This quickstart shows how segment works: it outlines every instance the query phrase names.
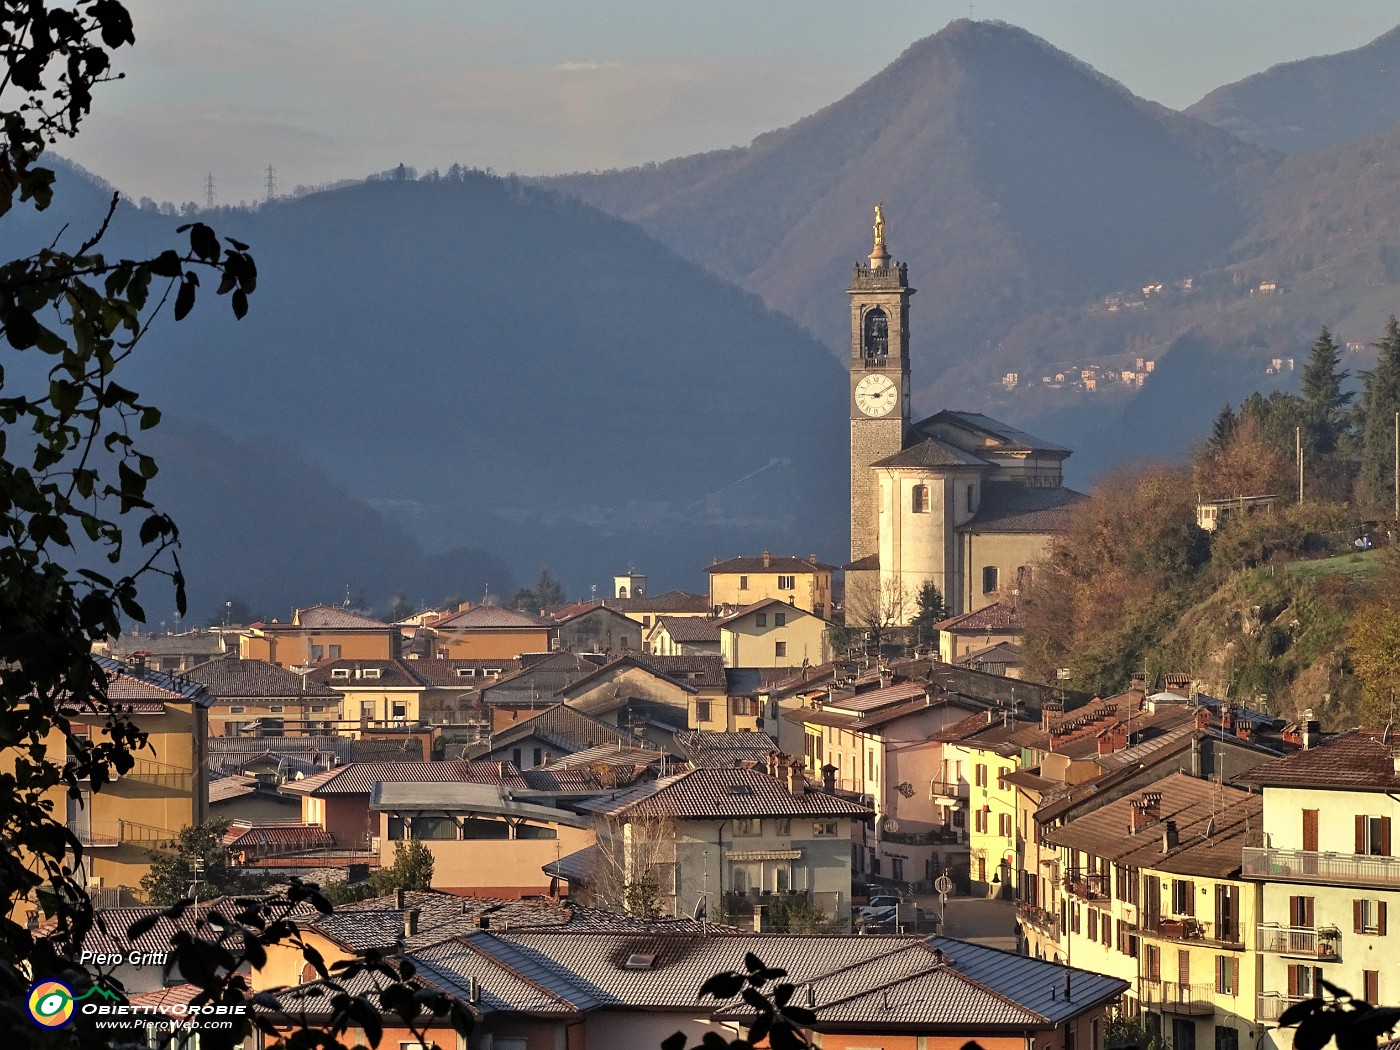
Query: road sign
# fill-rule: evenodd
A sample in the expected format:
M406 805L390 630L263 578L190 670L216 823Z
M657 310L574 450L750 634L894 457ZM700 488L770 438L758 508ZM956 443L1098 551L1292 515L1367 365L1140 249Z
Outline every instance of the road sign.
M945 895L949 893L953 890L953 884L951 879L945 874L939 876L934 882L934 889L939 893Z

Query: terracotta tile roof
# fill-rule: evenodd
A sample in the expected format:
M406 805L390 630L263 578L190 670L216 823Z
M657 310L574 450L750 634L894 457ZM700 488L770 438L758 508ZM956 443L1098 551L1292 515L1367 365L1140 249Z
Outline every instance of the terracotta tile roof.
M757 770L738 768L723 769L705 768L671 776L641 786L614 798L594 800L579 807L592 812L611 814L627 811L647 815L655 814L684 819L720 819L728 817L831 816L863 817L870 812L867 808L837 797L813 790L790 792L780 780Z
M307 608L294 610L292 625L271 625L275 628L279 626L319 629L365 629L390 630L393 626L374 618L336 606L318 605Z
M682 643L717 644L720 640L720 632L716 621L708 618L695 616L662 616L656 622L654 630L664 630L674 641Z
M237 774L232 775L212 775L208 783L208 800L211 804L224 802L255 794L258 782L256 778Z
M1355 729L1323 741L1309 748L1266 763L1240 776L1238 780L1262 786L1302 787L1347 790L1400 791L1400 773L1396 769L1395 755L1400 751L1400 740L1392 733L1373 730Z
M107 657L93 656L94 661L108 676L107 696L110 701L146 713L163 713L165 703L185 704L190 702L207 708L212 698L203 684L182 676L122 663Z
M242 821L234 821L224 833L223 846L229 849L247 849L274 848L290 851L330 848L335 845L333 837L321 825L309 824L253 824Z
M555 621L530 613L496 606L478 605L453 615L432 625L434 630L445 631L490 630L534 630L558 626Z
M564 751L572 753L596 746L621 743L630 745L633 739L630 733L591 717L566 704L556 703L535 714L520 720L505 729L493 733L489 739L471 749L476 754L486 754L532 736L545 741Z
M1000 602L995 602L980 609L948 618L935 625L937 629L955 632L961 631L974 633L991 632L1018 632L1023 630L1023 623L1019 609Z
M1015 482L983 481L977 512L970 521L958 526L957 531L972 533L1054 533L1062 531L1067 526L1069 510L1087 496L1069 488L1035 488Z
M729 767L740 764L762 765L769 754L778 748L776 741L765 732L720 732L700 730L675 734L675 743L694 767Z
M503 784L509 787L527 787L513 764L481 761L452 761L448 762L390 762L350 763L285 785L286 790L303 795L370 794L377 783L408 783L459 782L485 784Z
M880 568L879 554L876 552L850 562L843 566L845 571L865 571L876 570Z
M1042 439L983 414L963 411L944 410L914 424L911 430L932 433L939 424L950 425L957 429L992 438L997 442L996 451L1046 451L1070 454L1070 449Z
M340 659L323 661L313 666L308 675L308 680L330 694L340 696L339 689L354 688L409 688L420 689L425 684L415 674L411 667L412 662L394 659Z
M666 613L687 613L708 614L710 606L708 597L679 590L671 590L657 595L623 599L611 597L598 600L603 605L626 613L630 612L659 614Z
M917 681L905 681L880 688L852 694L834 696L822 706L827 709L865 713L883 707L917 698L922 699L927 695L929 687L924 683Z
M225 656L196 666L186 673L186 677L205 685L216 700L224 701L258 697L299 700L304 697L337 697L335 692L317 683L313 675L303 676L266 661L241 659L236 656Z
M989 465L987 461L934 437L929 437L909 446L897 453L874 462L873 467L901 467L931 469L964 468L986 469Z
M437 687L447 686L451 687L474 688L497 681L497 676L487 676L483 673L488 670L499 670L499 677L510 676L521 669L521 662L517 659L453 659L423 658L405 662L415 676L426 685ZM467 669L474 670L477 674L467 677L458 672Z
M836 567L814 560L791 556L772 555L767 557L761 556L741 556L715 562L704 570L709 574L756 573L805 574L834 571Z
M1179 772L1156 781L1134 794L1115 800L1046 833L1050 843L1081 850L1114 863L1169 872L1217 878L1229 877L1241 868L1242 847L1262 843L1262 796L1241 789L1201 780ZM1175 822L1178 844L1163 851L1168 821ZM1154 794L1159 796L1154 814L1142 811L1143 800Z
M554 620L562 622L597 608L603 607L601 598L595 600L574 603L552 611L550 615Z

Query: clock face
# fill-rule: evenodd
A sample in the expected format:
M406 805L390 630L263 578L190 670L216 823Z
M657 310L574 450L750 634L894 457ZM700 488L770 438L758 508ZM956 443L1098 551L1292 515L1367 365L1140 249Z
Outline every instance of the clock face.
M860 380L855 389L855 400L857 408L865 415L873 417L882 417L894 410L898 400L898 388L888 376L879 373L869 375Z

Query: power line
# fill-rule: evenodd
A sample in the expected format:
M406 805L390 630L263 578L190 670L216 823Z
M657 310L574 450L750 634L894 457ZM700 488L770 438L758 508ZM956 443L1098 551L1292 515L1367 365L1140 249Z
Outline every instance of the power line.
M212 210L215 204L215 181L212 173L208 173L205 182L206 204L206 208Z
M276 173L275 169L271 164L266 168L265 177L266 201L270 202L274 199L276 184L275 177Z

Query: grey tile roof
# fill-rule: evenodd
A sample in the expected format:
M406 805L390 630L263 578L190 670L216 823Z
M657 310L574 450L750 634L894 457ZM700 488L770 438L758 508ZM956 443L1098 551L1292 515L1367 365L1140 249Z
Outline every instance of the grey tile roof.
M304 609L299 609L294 612L293 621L295 626L304 628L327 629L372 629L389 630L391 625L371 617L336 606L317 605Z
M208 781L208 800L211 804L224 802L247 796L255 793L258 782L256 778L236 774L230 775L221 775L214 773Z
M266 661L241 659L236 656L226 656L198 665L187 672L186 677L205 685L213 697L222 702L248 698L272 698L298 700L313 697L339 697L336 692L317 682L315 676L297 674Z
M243 908L231 898L221 897L189 907L177 920L162 916L151 929L134 939L129 937L128 930L136 921L160 914L165 908L150 906L96 909L93 927L81 946L82 950L104 954L128 954L134 951L145 953L168 951L175 932L186 932L208 939L216 938L218 931L207 922L211 911L231 917ZM300 904L293 909L290 916L300 921L319 914L310 905Z
M639 663L671 678L694 686L723 688L726 684L723 661L717 654L665 656L646 654L633 654Z
M663 616L658 619L654 629L663 630L676 642L697 644L716 643L720 642L720 632L716 621L706 617L692 616Z
M464 689L474 689L496 681L497 676L487 676L483 673L488 670L497 671L500 677L512 674L522 668L519 659L456 659L422 658L407 661L407 665L416 677L426 685L437 687L460 687ZM469 677L458 673L460 668L473 670L477 673Z
M615 744L600 745L556 758L549 767L559 771L590 767L596 765L623 766L649 766L653 764L666 762L669 758L667 754L652 747L645 742L634 738L633 743L620 747Z
M985 469L990 465L985 460L934 437L927 437L895 454L876 461L871 465L877 467L904 467L929 469L970 468Z
M173 635L153 635L123 634L107 643L107 650L114 658L125 658L137 652L146 652L155 656L217 656L225 651L223 635L215 632L197 630L192 632Z
M992 437L1002 444L999 450L1014 451L1045 451L1069 454L1071 450L1018 429L984 414L951 410L944 410L914 424L911 429L917 432L932 432L932 428L940 424L949 424L960 430L971 431Z
M1014 606L1000 602L993 602L983 608L951 617L935 625L938 630L975 632L1020 632L1023 627L1020 611Z
M518 629L536 630L558 626L555 621L531 613L490 605L478 605L457 613L432 625L432 629L450 631Z
M472 749L475 754L484 754L529 737L536 737L568 752L580 751L593 746L621 743L631 745L631 735L615 726L601 721L563 703L556 703L493 734L490 739Z
M393 659L342 659L323 661L315 665L308 674L309 680L325 690L341 695L331 687L348 688L408 688L421 690L424 684L413 672L408 661ZM371 675L365 676L364 671L369 671Z
M1063 531L1066 526L1070 509L1088 497L1070 488L1035 488L1016 482L987 480L983 482L977 512L971 520L958 527L957 531L973 533L1051 533Z
M627 613L631 612L657 614L668 613L709 613L710 606L708 597L678 590L672 590L658 595L624 599L611 597L600 599L600 604Z
M819 571L824 572L834 571L835 567L815 560L815 556L806 559L794 556L760 555L758 556L740 556L713 563L704 569L708 574L753 573L812 574Z
M762 764L769 753L777 750L777 743L764 732L720 732L699 730L675 734L675 742L687 759L696 767L726 767L738 764Z
M522 788L527 787L513 764L478 761L443 761L439 762L389 762L349 763L286 785L286 789L301 794L331 795L336 794L370 794L375 785L382 783L458 783L500 784Z
M592 812L610 814L628 811L640 814L655 814L684 819L720 819L732 817L827 816L864 817L870 810L851 802L813 789L792 793L778 779L757 770L740 768L720 769L709 768L693 770L654 781L612 798L602 798L581 804L579 808Z
M1393 792L1400 789L1400 773L1396 769L1394 757L1400 741L1393 742L1381 731L1356 729L1325 740L1312 747L1266 763L1242 775L1239 779L1254 785Z
M1079 1013L1092 1004L1110 1001L1128 989L1125 981L1087 970L1064 966L975 943L944 937L932 937L928 942L930 946L943 952L949 961L948 965L968 979L1057 1024ZM1070 981L1070 998L1066 1001L1064 991L1067 970Z
M578 828L587 828L592 823L587 819L559 808L515 800L498 786L473 783L456 783L386 782L375 785L371 795L370 810L398 813L444 812L454 814L482 814L563 825Z
M162 710L165 703L193 703L207 708L212 699L205 686L184 676L136 666L101 656L94 656L93 660L108 676L107 696L109 700L120 704L124 707L130 706L139 711L143 702L153 711L157 708Z

